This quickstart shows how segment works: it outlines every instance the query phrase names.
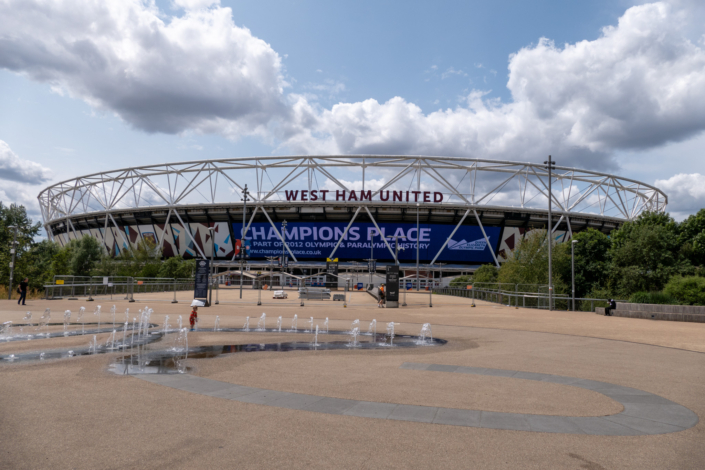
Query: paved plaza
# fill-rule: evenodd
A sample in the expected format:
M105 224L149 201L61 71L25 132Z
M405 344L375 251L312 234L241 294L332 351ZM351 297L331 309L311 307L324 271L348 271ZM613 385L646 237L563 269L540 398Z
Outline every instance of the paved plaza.
M472 309L470 299L434 295L430 309L428 293L407 293L407 307L379 310L373 297L361 292L349 294L349 302L306 301L303 307L292 290L287 300L273 300L270 293L244 289L242 301L236 288L218 292L219 305L200 309L199 331L188 334L189 348L212 345L253 345L313 341L312 334L299 331L329 321L329 330L346 331L357 318L364 333L374 318L381 333L393 321L397 335L418 335L423 323L431 323L434 338L448 341L443 345L401 348L242 352L187 360L187 374L116 375L109 368L124 352L53 360L22 362L0 361L0 423L0 468L302 468L442 468L697 469L705 459L705 344L705 325L598 316L590 312L540 311L480 302ZM111 305L116 305L118 325L123 322L126 307L133 318L145 305L154 309L151 322L162 326L166 314L173 325L180 314L187 323L191 293L183 292L175 305L169 293L139 294L132 304L123 299L33 300L22 310L14 302L0 301L0 321L18 324L29 309L35 322L48 306L52 311L52 323L61 323L64 311L86 306L86 323L99 321L92 313L95 305L102 305L101 323L112 326ZM89 336L64 337L0 343L0 355L86 348ZM265 311L269 330L282 318L283 332L212 331L218 315L221 328L242 328L249 315L251 328ZM173 333L149 345L152 350L169 347ZM321 334L318 342L347 340L346 336ZM296 313L299 333L286 333ZM108 332L97 335L98 343L107 341ZM63 332L61 324L49 329ZM69 329L81 329L74 321Z

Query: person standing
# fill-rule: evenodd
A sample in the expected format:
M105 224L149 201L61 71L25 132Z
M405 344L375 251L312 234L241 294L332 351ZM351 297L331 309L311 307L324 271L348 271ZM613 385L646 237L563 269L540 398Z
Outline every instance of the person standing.
M195 326L198 320L197 309L199 308L196 306L194 306L190 315L189 322L190 320L191 331L195 331Z
M379 288L379 293L378 308L382 308L384 307L385 299L385 288L384 284L381 284Z
M28 287L28 278L24 278L24 280L19 284L18 288L18 292L20 296L18 300L18 304L25 305L26 296Z

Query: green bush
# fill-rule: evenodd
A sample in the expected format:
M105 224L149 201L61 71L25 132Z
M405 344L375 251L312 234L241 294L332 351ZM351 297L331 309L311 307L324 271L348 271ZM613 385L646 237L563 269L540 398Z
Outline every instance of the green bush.
M466 286L472 284L472 276L468 275L462 275L464 276L459 276L450 281L450 287L459 288L466 288Z
M583 311L594 311L593 309L597 307L607 307L609 302L605 301L593 301L586 300L578 302L577 309ZM607 299L614 298L612 294L608 289L602 288L597 288L592 290L586 294L586 298L599 299Z
M673 305L681 303L675 298L663 292L645 292L637 292L631 295L629 299L629 303L654 304L669 305Z
M685 277L679 276L673 276L668 282L664 288L664 293L672 297L681 303L687 305L705 305L705 278L694 276L689 276Z

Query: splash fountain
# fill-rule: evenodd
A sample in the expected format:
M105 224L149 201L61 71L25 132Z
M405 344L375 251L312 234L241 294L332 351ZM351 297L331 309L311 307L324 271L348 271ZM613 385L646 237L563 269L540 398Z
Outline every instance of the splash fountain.
M390 341L390 346L393 346L393 342L395 335L394 326L394 322L389 322L387 325L387 337L389 337Z
M76 322L81 321L82 325L82 334L85 334L85 321L83 317L83 316L85 312L85 307L80 307L78 313Z
M101 324L101 306L99 305L97 305L93 314L98 316L98 327L100 330Z
M316 347L320 346L317 341L317 339L319 331L319 327L320 326L316 325L314 339L312 344L315 348Z
M243 327L243 330L246 331L250 331L249 323L250 317L248 316L247 315L245 323Z
M420 332L419 337L417 344L423 345L426 344L432 344L433 340L431 326L429 323L424 323Z
M369 325L367 334L373 336L372 340L373 342L376 337L377 325L376 319L373 319L370 323Z
M68 329L69 323L70 325L71 312L70 310L66 310L64 313L64 319L63 323L64 333L66 335Z
M257 326L256 331L266 331L266 313L262 313L262 315L259 319Z
M347 347L351 347L355 348L360 347L360 343L358 341L358 337L360 332L359 327L354 327L350 332L350 340Z
M216 332L219 330L219 316L216 316L214 327L213 331Z
M38 323L37 330L41 330L43 326L44 327L48 330L48 324L50 320L51 316L51 312L49 308L47 308L44 313L40 319ZM49 335L48 331L46 334Z

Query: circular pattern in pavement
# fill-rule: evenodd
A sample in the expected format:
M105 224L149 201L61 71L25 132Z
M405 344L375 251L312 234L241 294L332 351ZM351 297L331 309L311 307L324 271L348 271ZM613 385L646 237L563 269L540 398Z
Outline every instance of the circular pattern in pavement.
M622 404L625 409L620 413L608 416L580 417L510 413L362 401L293 393L250 387L184 374L145 374L133 376L143 380L181 390L230 400L313 412L371 418L419 422L470 427L539 432L620 436L654 435L682 431L692 427L698 422L698 416L688 408L649 392L609 383L556 375L499 369L491 369L438 364L404 363L400 368L409 370L496 376L553 383L582 388L600 393Z

